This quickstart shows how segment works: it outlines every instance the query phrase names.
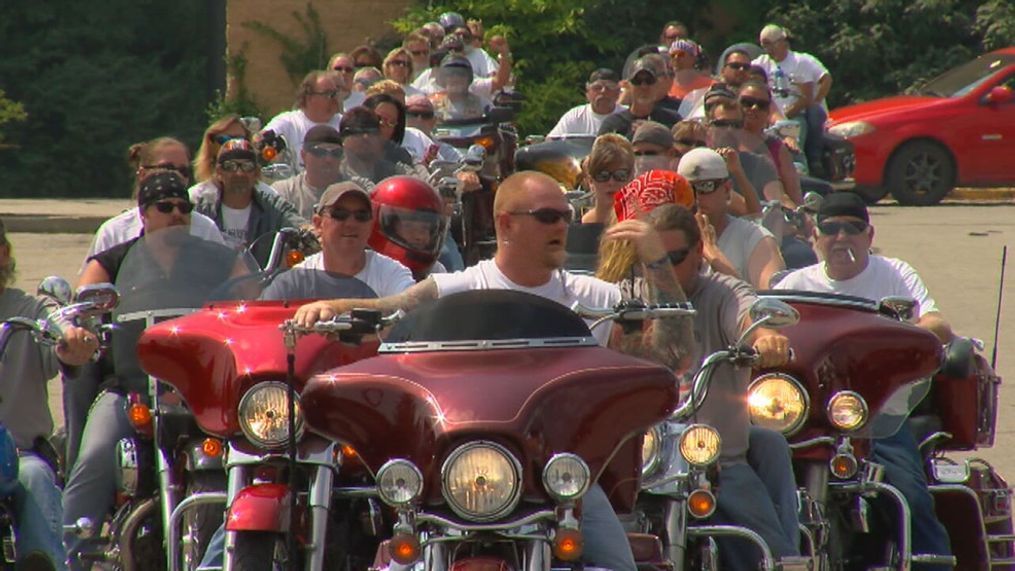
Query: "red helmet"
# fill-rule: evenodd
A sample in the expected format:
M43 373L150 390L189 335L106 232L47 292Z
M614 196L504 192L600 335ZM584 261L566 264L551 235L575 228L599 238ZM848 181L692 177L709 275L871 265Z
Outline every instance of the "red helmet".
M424 181L410 176L394 176L385 179L376 185L372 195L374 226L368 244L377 252L397 260L410 269L417 280L426 276L441 252L448 220L444 212L444 203L438 193Z

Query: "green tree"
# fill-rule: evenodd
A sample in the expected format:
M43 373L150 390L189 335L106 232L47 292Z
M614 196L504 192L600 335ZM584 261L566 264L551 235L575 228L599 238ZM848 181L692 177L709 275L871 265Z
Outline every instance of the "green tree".
M8 99L4 91L0 88L0 127L8 123L24 121L27 117L22 104L18 102ZM0 131L0 150L14 146L6 142L2 131Z
M304 14L294 11L290 14L300 25L304 37L292 37L261 21L246 21L242 25L277 43L282 47L279 58L290 79L296 86L308 72L325 68L329 54L327 43L327 36L323 29L318 12L314 8L312 4L308 3Z

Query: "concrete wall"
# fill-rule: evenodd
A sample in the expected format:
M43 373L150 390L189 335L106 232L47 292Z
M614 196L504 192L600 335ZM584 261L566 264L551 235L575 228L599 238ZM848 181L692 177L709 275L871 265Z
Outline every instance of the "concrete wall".
M308 0L228 0L226 16L227 22L226 30L227 56L243 52L247 60L245 83L259 105L266 110L265 122L278 112L290 108L293 102L296 85L289 78L279 58L282 49L279 43L249 29L242 23L250 21L260 21L285 34L298 39L306 38L302 28L293 15L293 11L305 16ZM369 38L376 40L395 32L388 23L402 15L414 0L309 0L319 14L328 39L328 49L332 52L349 51ZM234 77L227 80L227 93L232 94L236 88Z

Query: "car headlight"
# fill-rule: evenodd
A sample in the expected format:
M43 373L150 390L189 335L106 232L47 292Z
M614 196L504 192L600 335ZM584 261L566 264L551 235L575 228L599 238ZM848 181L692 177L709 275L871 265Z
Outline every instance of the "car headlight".
M399 507L411 503L420 497L423 489L423 478L419 469L408 460L400 459L394 459L387 462L378 470L376 478L378 493L381 499L389 505Z
M521 484L519 463L505 448L493 442L481 441L462 445L451 453L442 467L442 483L444 496L455 513L464 518L474 521L489 521L507 513L514 508L520 498Z
M590 470L586 463L578 456L570 453L561 453L553 456L543 469L543 482L546 489L556 500L561 501L573 500L582 496L587 489L590 479Z
M868 407L862 396L852 391L839 391L829 401L827 409L828 417L834 427L843 431L855 431L865 424L868 417Z
M721 447L721 440L717 431L709 425L695 424L686 428L680 438L679 449L682 456L689 464L696 466L706 466L712 463L718 458Z
M850 121L832 126L828 130L830 133L847 138L857 137L871 133L877 129L871 124L864 121Z
M289 439L288 407L288 388L285 383L272 381L259 383L245 393L241 399L238 408L239 424L245 436L254 444L266 448L277 448L285 445ZM299 439L303 431L303 417L298 394L295 403L295 416L296 438Z
M768 374L757 378L749 387L748 403L752 424L777 431L790 436L804 423L809 406L808 396L798 381L788 376L777 374Z
M660 431L658 427L654 427L645 433L642 444L641 459L642 464L641 468L643 477L648 475L655 470L659 462L660 457L661 439Z

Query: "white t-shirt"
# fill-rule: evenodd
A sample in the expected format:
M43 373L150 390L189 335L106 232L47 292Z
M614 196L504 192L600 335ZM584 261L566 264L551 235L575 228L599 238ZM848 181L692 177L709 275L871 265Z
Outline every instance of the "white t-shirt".
M401 146L407 150L412 157L414 162L419 163L423 161L427 151L435 142L421 130L411 127L406 127Z
M211 178L203 182L195 184L188 189L188 194L191 201L196 203L204 196L210 195L216 197L219 195L219 188ZM261 181L256 182L256 188L272 195L280 195L276 189Z
M416 283L409 269L397 260L371 250L365 250L366 260L363 269L354 276L375 291L380 298L398 294ZM310 256L295 267L300 267L315 270L325 270L322 252Z
M248 244L248 223L252 208L249 203L247 207L240 209L235 209L222 204L221 207L223 223L222 233L225 239L227 245L237 250L244 250Z
M833 280L827 275L824 262L796 270L785 277L774 287L778 289L789 289L848 295L876 301L889 296L900 296L914 299L919 303L918 314L921 317L930 312L938 311L935 300L930 297L926 287L917 273L912 267L902 260L871 255L866 268L859 275L847 280Z
M495 75L499 68L498 62L491 57L486 51L481 48L476 48L467 48L465 55L472 67L473 71L475 77L483 78Z
M413 81L412 86L428 96L442 91L441 87L437 85L435 75L432 67L425 70ZM469 88L470 92L482 98L492 100L493 96L493 78L475 76Z
M143 225L139 208L131 208L114 217L107 220L98 229L79 272L83 270L89 258L114 246L128 241L141 235ZM222 244L226 243L221 233L213 220L197 212L191 212L190 234L196 237Z
M503 289L524 292L548 299L569 307L576 301L591 307L612 307L621 301L621 292L618 286L590 276L572 274L562 269L554 273L546 284L535 287L527 287L514 283L501 272L494 260L484 260L459 272L431 275L437 285L439 296L480 289ZM597 327L593 333L600 345L607 346L610 335L610 324L606 323Z
M610 115L624 110L625 106L617 105L609 114L598 114L593 111L591 104L585 104L573 108L566 112L546 136L548 139L557 138L562 138L566 136L585 135L596 136L604 119Z
M805 55L790 51L782 62L777 62L767 54L758 57L751 63L763 67L767 74L769 84L773 92L774 99L781 109L785 109L798 99L801 94L798 84L813 83L815 89L818 81L828 70L822 71L823 67L819 67L812 56L801 57Z
M300 108L278 114L270 120L263 130L270 130L285 137L287 147L298 171L303 169L302 161L300 157L300 153L305 135L309 130L318 125L327 124L339 131L342 114L337 112L327 123L320 123L310 120Z
M349 110L355 107L361 106L365 100L366 97L364 92L358 91L352 91L348 97L343 102L343 110L347 112Z

